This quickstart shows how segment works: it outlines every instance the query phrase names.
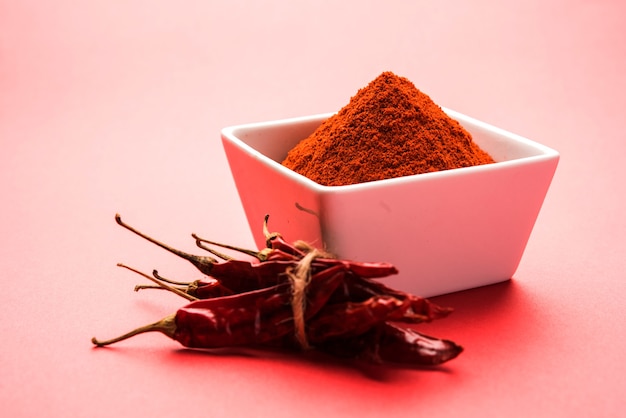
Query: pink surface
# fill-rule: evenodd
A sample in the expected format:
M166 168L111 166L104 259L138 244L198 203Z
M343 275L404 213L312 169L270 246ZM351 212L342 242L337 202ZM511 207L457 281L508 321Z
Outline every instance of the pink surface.
M0 403L3 416L411 416L618 416L626 406L624 302L626 291L624 155L623 110L626 106L625 7L619 2L558 1L496 2L317 2L182 2L149 1L27 2L0 2L0 192L2 196L1 239ZM91 336L107 337L170 314L180 303L174 295L131 292L139 278L114 266L119 261L176 278L197 277L192 267L116 227L112 216L119 211L127 221L179 247L192 250L191 231L231 244L253 245L221 145L218 132L223 126L334 111L384 69L407 77L440 104L550 146L561 152L561 161L518 271L511 282L440 297L437 301L457 308L450 318L422 327L424 331L462 343L467 351L440 371L361 369L317 357L221 353L207 356L183 349L159 335L142 336L110 349L92 349Z

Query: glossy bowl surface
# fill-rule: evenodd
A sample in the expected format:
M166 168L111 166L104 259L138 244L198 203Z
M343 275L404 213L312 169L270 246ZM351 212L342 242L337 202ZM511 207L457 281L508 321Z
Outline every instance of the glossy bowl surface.
M389 285L408 292L428 297L503 281L512 277L519 264L558 163L559 153L540 144L445 108L448 115L460 122L472 135L475 142L493 157L497 163L344 186L323 186L281 165L288 151L311 133L331 114L327 114L229 127L222 130L222 140L236 186L256 243L260 249L265 246L262 225L265 214L270 214L269 229L281 233L288 241L303 240L317 247L323 247L341 258L362 261L385 261L395 264L400 274L383 279Z

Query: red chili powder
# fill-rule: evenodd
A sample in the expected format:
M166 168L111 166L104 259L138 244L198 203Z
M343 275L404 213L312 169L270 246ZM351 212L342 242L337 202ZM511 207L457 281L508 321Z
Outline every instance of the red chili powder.
M420 91L407 79L390 72L384 72L352 97L349 103L336 114L325 121L307 138L298 143L288 154L282 164L320 184L330 186L345 185L491 163L495 161L474 143L470 134L455 120L451 118L425 94Z

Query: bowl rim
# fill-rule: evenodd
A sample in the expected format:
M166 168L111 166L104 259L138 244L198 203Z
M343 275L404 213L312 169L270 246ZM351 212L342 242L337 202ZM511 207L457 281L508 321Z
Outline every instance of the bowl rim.
M457 168L433 172L417 174L348 185L328 186L320 184L284 166L256 149L237 136L236 132L240 130L249 130L294 125L319 120L320 122L337 113L336 112L316 114L312 115L236 125L226 127L221 130L222 138L230 142L260 162L303 186L321 193L349 192L418 182L434 180L440 178L453 177L486 171L491 171L544 160L551 160L560 156L558 151L519 135L447 108L440 107L446 114L461 123L465 122L492 133L523 144L540 152L536 155L495 162L491 164Z

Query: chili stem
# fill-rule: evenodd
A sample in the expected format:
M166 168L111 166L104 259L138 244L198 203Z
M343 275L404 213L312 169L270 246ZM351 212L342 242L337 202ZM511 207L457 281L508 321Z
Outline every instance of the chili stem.
M167 284L162 282L156 278L148 275L131 267L125 265L121 263L118 263L117 266L125 268L138 274L157 284L157 285L178 295L190 301L194 301L198 299L178 289ZM158 275L156 270L152 273Z
M266 214L264 218L263 228L263 232L266 239L266 246L271 249L271 241L275 238L280 236L280 234L278 233L270 233L268 228L268 224L269 214Z
M199 245L201 243L206 243L224 248L229 249L258 258L259 251L250 250L226 244L224 244L208 240L200 237L193 233L192 236L196 241L197 245L202 248L211 252L219 257L223 257L217 254L220 253L215 252L207 247ZM231 257L223 255L224 259L230 259Z
M151 285L137 285L134 287L134 291L138 291L147 289L162 290L168 290L169 292L169 289L165 289L163 286ZM179 289L179 290L184 291L183 289Z
M217 262L218 261L209 257L203 257L190 254L174 248L155 239L137 230L131 226L123 222L120 215L116 213L115 219L118 224L128 230L158 246L180 257L189 261L200 269L200 265L205 265Z
M192 236L196 241L196 245L200 248L207 251L220 258L224 260L229 260L233 258L223 253L217 251L203 244L203 242L207 241L197 237L196 234L192 234Z
M153 270L153 276L157 279L163 282L174 285L181 286L188 286L192 283L188 282L180 282L165 278L163 276L159 275L157 270Z
M132 337L136 335L148 332L160 332L173 339L176 330L175 315L170 315L157 322L144 326L140 327L120 336L106 340L99 340L95 337L92 338L92 343L98 347L107 346Z

